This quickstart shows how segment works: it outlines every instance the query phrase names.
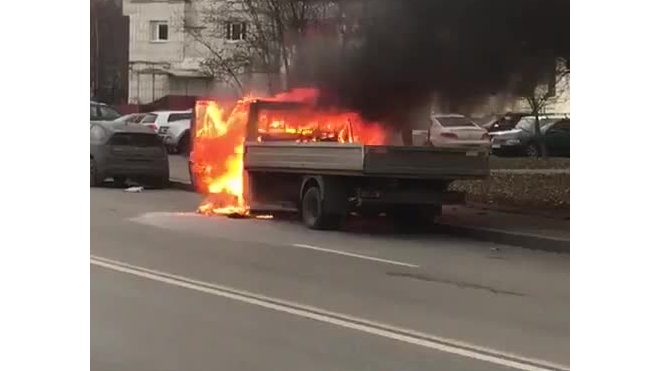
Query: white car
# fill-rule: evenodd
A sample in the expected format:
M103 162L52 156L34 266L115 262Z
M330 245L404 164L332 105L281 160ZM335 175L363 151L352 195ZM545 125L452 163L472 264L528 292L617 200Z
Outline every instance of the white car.
M168 152L177 153L188 154L191 147L190 137L191 119L182 119L184 120L173 121L163 125L158 130L158 134L162 139L168 151Z
M164 125L171 122L183 120L192 120L192 110L186 110L184 111L155 111L151 112L140 121L140 124L147 126L158 132L159 128Z
M468 150L472 149L475 151L488 153L490 150L490 138L487 131L463 115L455 114L436 114L431 116L431 125L428 132L428 144L436 147L464 149Z

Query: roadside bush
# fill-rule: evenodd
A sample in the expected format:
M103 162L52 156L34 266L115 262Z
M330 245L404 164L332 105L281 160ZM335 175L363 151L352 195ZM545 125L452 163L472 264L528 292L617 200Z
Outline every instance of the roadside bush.
M557 211L570 211L570 174L566 173L560 174L517 174L498 172L493 174L486 180L462 180L453 182L450 186L450 190L465 192L467 202L486 204L503 207L511 207L540 210Z

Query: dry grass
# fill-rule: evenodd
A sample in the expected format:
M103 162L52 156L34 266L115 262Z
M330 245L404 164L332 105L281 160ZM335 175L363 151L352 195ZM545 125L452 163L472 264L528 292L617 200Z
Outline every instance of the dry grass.
M467 202L496 205L507 207L525 208L538 210L561 211L570 211L570 174L523 174L495 173L486 180L473 181L463 180L453 182L450 186L450 190L466 192ZM557 169L570 168L570 159L552 159L546 160L523 158L505 158L491 157L491 169Z

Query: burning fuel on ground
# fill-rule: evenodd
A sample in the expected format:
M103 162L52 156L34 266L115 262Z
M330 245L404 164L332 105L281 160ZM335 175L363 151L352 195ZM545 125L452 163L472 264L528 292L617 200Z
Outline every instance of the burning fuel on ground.
M200 188L209 194L198 208L197 212L208 215L226 215L234 217L245 217L252 216L262 219L270 219L270 215L250 215L250 208L245 198L246 180L243 167L243 154L249 109L249 105L257 100L297 102L302 103L301 108L291 111L266 111L259 114L258 121L258 134L257 141L285 141L302 143L317 142L357 143L377 145L386 143L386 133L380 124L366 121L358 114L325 107L321 110L314 107L319 94L317 89L295 89L289 92L266 98L260 98L249 96L238 101L232 109L222 108L215 100L199 101L196 106L194 142L191 158Z

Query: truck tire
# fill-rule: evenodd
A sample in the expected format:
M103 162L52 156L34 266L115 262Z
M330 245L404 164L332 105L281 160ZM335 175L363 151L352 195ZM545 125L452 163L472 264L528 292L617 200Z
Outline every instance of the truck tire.
M342 217L339 215L335 215L329 214L324 211L321 193L320 189L315 186L311 186L305 192L301 204L301 210L302 218L306 226L311 229L322 230L337 229L341 226Z

